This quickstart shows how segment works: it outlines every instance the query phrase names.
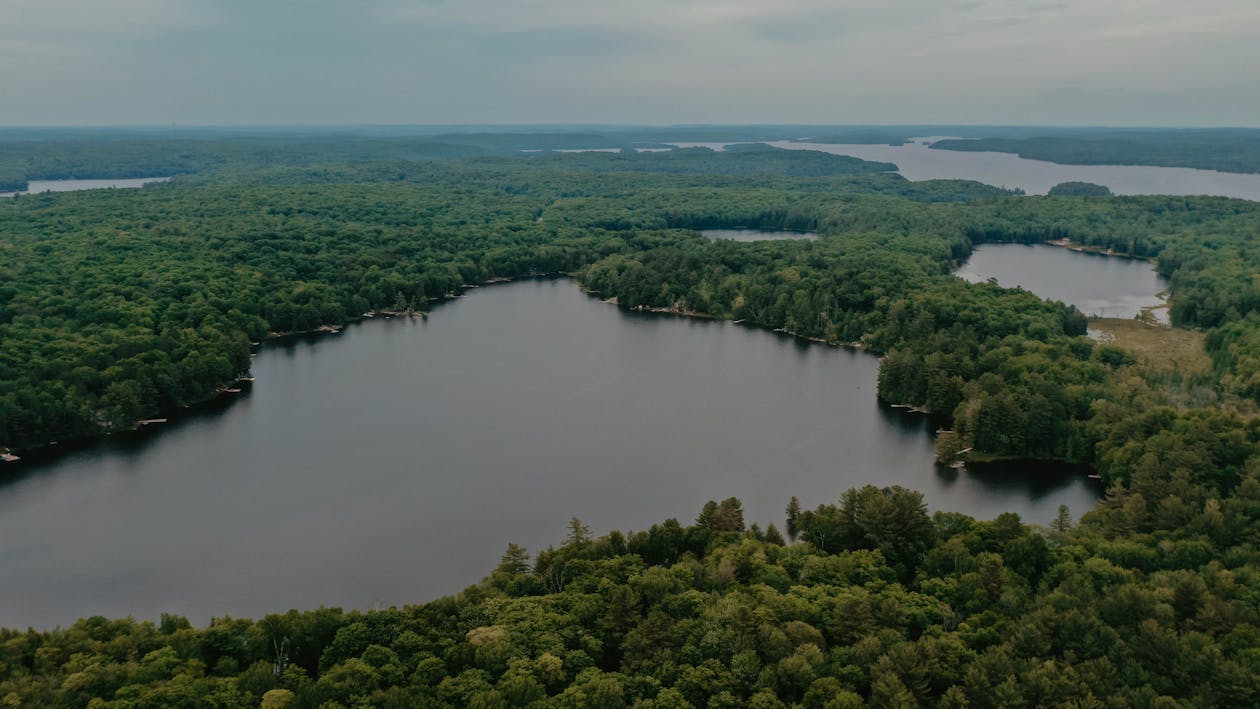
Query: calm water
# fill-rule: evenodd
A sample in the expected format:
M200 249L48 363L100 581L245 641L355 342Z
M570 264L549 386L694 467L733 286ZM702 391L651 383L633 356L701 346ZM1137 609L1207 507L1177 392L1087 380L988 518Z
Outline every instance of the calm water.
M563 540L567 520L576 514L598 531L643 528L672 516L690 522L706 500L740 496L751 522L782 524L783 508L793 494L812 507L857 484L902 485L925 491L930 507L990 518L1007 509L1046 524L1062 502L1079 515L1093 505L1099 491L1085 478L1020 465L977 473L938 470L932 463L933 425L926 418L877 406L874 395L878 359L870 354L821 346L730 323L622 312L560 279L472 289L467 297L441 306L428 319L368 320L339 335L266 344L255 361L256 385L230 402L126 441L117 439L34 466L0 484L0 626L49 626L91 614L153 618L163 611L183 613L200 623L221 614L257 617L267 612L332 605L361 608L423 601L459 590L490 572L509 540L536 549Z
M86 179L54 180L48 181L30 180L26 191L0 193L0 197L10 197L17 194L38 194L46 192L63 192L96 189L115 188L138 188L150 183L168 181L170 177L150 177L147 178L109 179L104 180Z
M818 234L811 232L776 231L742 228L734 229L712 229L700 230L700 234L706 238L717 240L732 240L742 242L792 240L814 240L818 239Z
M971 257L957 270L957 275L971 282L981 282L993 277L1004 287L1021 287L1044 298L1074 305L1086 315L1119 318L1134 318L1145 308L1160 306L1164 301L1157 295L1168 288L1167 280L1159 276L1151 263L1134 259L1080 252L1045 244L1030 245L1014 244L984 244L976 247ZM1166 320L1166 309L1151 311L1157 320Z
M936 179L967 179L1007 188L1019 188L1031 195L1044 195L1054 185L1069 181L1084 181L1108 186L1116 194L1216 195L1260 201L1260 174L1243 174L1184 168L1140 166L1102 166L1062 165L1044 161L1024 159L1014 154L991 152L967 152L931 149L919 138L915 142L900 146L878 145L823 144L780 141L769 144L784 149L814 150L874 161L895 163L904 177L913 181ZM679 143L680 146L699 146L722 149L723 143Z

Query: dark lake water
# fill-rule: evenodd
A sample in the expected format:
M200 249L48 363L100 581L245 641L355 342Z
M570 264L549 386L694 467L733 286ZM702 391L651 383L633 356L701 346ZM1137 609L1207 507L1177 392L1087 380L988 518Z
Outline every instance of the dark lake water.
M20 192L6 192L0 193L0 197L10 197L16 194L38 194L46 192L62 192L95 189L118 188L138 188L150 183L168 181L170 177L152 177L144 178L109 179L33 180L29 181L27 190Z
M567 519L576 514L597 531L641 529L672 516L690 522L707 499L742 497L749 522L782 524L783 508L793 494L809 507L835 499L849 486L898 484L924 491L931 509L960 511L985 519L1010 510L1033 522L1048 523L1062 502L1078 516L1094 504L1099 490L1079 474L1020 464L978 472L941 470L932 463L933 424L924 417L882 407L874 400L878 358L864 352L830 348L731 323L625 312L586 295L567 279L482 287L420 319L368 320L337 335L267 343L255 360L252 390L144 434L116 438L42 463L27 459L0 482L0 625L49 627L92 614L154 618L162 611L186 614L201 624L213 615L251 616L323 605L362 608L420 602L457 591L488 574L509 541L533 550L563 540Z
M773 231L744 228L737 228L733 229L712 229L700 230L700 234L706 238L717 240L732 240L742 242L765 241L798 240L814 240L818 239L818 234L811 232Z
M1081 252L1046 244L983 244L976 247L970 258L956 273L970 282L981 282L993 277L1004 287L1021 287L1044 298L1074 305L1086 315L1119 318L1134 318L1145 308L1158 308L1151 312L1158 321L1167 322L1167 312L1158 294L1168 289L1168 281L1157 274L1153 264L1140 260Z

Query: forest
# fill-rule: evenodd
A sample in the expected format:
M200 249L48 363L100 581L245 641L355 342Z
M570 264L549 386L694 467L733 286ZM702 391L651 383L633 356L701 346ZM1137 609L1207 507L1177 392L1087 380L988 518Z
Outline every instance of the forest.
M157 622L88 618L64 630L0 631L0 696L14 705L119 706L805 706L912 705L1245 706L1260 703L1260 416L1260 204L1221 198L1074 196L1023 197L967 181L908 182L881 165L839 157L755 147L729 152L444 155L434 158L330 159L322 152L262 167L252 158L187 166L191 174L142 189L31 195L0 201L0 445L17 450L131 429L138 420L204 401L248 371L252 345L271 336L349 322L369 311L417 310L491 279L563 273L623 306L736 319L882 355L877 397L940 416L939 457L1037 458L1089 464L1109 485L1106 498L1075 525L1067 510L1044 528L1005 514L989 522L927 511L918 492L863 487L809 509L787 499L783 528L746 526L738 499L708 505L691 525L669 520L640 531L594 536L576 519L563 545L530 553L513 545L487 580L455 596L405 608L370 612L294 611L254 621L223 618L202 629L169 615ZM1153 261L1171 281L1173 325L1204 330L1214 369L1201 375L1149 370L1130 352L1086 338L1087 320L1073 308L990 283L969 284L950 274L977 243L1064 240ZM818 231L820 240L744 243L704 240L696 229L737 226ZM101 150L135 150L138 162L171 154L138 138Z

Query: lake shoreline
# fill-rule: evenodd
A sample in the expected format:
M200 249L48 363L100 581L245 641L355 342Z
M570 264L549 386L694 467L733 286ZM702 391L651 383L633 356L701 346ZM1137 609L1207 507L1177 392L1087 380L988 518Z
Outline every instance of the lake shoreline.
M798 340L819 344L834 348L841 348L867 351L877 355L859 341L850 342L832 341L822 338L803 335L793 331L743 319L737 319L693 310L642 305L634 306L626 306L619 303L617 296L602 298L603 293L583 287L581 291L596 298L602 303L613 305L628 312L646 313L731 323L791 337Z
M0 199L14 199L20 197L32 197L46 194L109 189L139 189L151 184L169 182L175 176L160 176L156 177L142 176L133 178L74 178L47 180L28 179L24 187L18 190L0 192Z
M994 281L1001 287L1026 290L1045 300L1056 301L1074 307L1087 317L1135 318L1166 326L1171 325L1167 317L1172 300L1171 282L1159 272L1154 259L1131 255L1075 242L1069 238L1039 241L1013 241L985 240L973 242L970 253L958 261L952 274L971 283Z
M208 395L173 408L152 411L130 426L26 446L10 446L7 450L18 455L16 459L0 459L0 480L33 464L37 460L43 465L57 456L43 454L63 449L67 453L82 449L112 437L143 432L148 433L178 420L181 414L197 411L208 405L231 398L240 392L230 391L242 382L252 384L253 380L248 371L226 382L221 383ZM310 329L294 331L268 332L260 341L251 341L251 359L257 355L265 344L304 338L319 338L341 334L346 327L379 317L387 320L396 317L428 317L430 311L416 311L410 314L382 310L370 315L352 316L338 324L326 323ZM554 279L572 276L562 272L527 274L515 277L493 277L479 284L466 284L460 288L471 288L512 283L517 280ZM431 300L427 305L434 307L464 297L462 292Z
M1157 258L1116 252L1112 249L1082 244L1072 241L1068 238L1038 242L1066 249L1071 251L1102 256L1122 258L1156 264ZM984 243L1009 243L1007 242L980 242Z

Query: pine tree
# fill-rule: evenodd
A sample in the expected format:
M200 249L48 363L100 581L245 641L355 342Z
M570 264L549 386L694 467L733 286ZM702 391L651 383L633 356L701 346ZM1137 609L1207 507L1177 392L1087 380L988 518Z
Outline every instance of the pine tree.
M711 531L715 530L718 520L719 511L718 505L715 501L709 500L703 507L701 512L696 519L696 525Z
M572 517L568 525L569 534L566 540L566 545L576 548L583 548L591 542L590 530L588 526L581 522L580 518Z
M794 495L790 501L786 509L786 529L789 539L793 542L795 542L800 531L799 523L800 519L801 509L799 501Z
M766 542L780 546L784 546L786 543L782 535L775 525L772 523L767 526L764 536Z
M529 572L530 568L530 558L526 548L514 543L509 543L507 548L502 557L497 571L515 575Z
M718 507L715 531L724 532L740 532L744 530L744 521L742 503L738 498L732 497L722 501Z
M1068 506L1061 504L1058 508L1056 518L1051 522L1050 526L1053 531L1060 533L1065 533L1071 529L1073 524Z

